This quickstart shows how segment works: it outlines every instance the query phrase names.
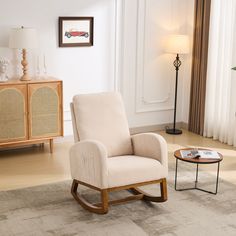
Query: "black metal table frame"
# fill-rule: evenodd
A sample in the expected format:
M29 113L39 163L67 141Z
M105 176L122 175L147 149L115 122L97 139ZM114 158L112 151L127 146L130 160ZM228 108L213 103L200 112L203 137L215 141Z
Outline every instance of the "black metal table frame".
M186 188L178 189L177 186L177 180L178 164L178 158L176 158L176 162L175 175L175 190L177 191L194 190L198 190L208 193L216 195L218 190L219 176L220 161L218 162L210 163L198 163L190 162L188 163L197 164L196 172L195 185L195 186L190 188ZM217 168L216 185L215 192L210 191L200 188L196 185L198 185L198 176L199 168L199 164L201 165L201 164L205 165L203 164L216 164L216 163L218 164Z

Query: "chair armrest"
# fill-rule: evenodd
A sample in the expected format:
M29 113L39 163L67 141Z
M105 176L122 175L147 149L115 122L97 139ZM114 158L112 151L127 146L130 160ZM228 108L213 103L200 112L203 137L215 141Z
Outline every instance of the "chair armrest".
M152 158L157 159L164 167L168 168L168 155L167 144L164 138L161 136L157 134L153 133L143 133L141 134L137 134L132 136L131 135L134 152L134 156L135 155Z
M85 140L76 143L71 147L70 152L70 162L71 174L72 178L83 182L102 189L107 188L108 184L108 179L107 156L107 152L105 146L101 143L97 141L91 140Z

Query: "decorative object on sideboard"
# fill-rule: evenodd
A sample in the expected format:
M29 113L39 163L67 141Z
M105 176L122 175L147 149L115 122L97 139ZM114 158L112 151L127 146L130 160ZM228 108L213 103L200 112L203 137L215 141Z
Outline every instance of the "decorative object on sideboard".
M36 73L36 78L40 78L40 72L41 74L40 69L40 57L38 54L37 58L37 62Z
M46 58L45 54L41 55L39 54L37 57L37 61L36 74L36 78L39 79L46 79L50 76L47 75L47 69ZM42 74L41 72L42 70Z
M189 51L189 37L186 35L170 35L167 41L167 52L170 53L176 54L176 59L173 64L175 68L176 72L175 92L174 114L174 117L173 128L170 128L166 129L166 133L175 135L182 134L182 130L178 129L176 129L176 115L177 99L178 79L178 72L181 65L181 62L179 58L179 54L187 54Z
M0 82L4 82L8 81L8 77L6 73L7 72L7 68L9 64L9 60L8 59L0 58Z
M47 71L46 60L45 53L43 56L43 67L44 71L42 72L44 72L44 76L47 76Z
M23 68L23 74L20 79L20 80L24 81L28 81L32 79L30 77L28 74L28 67L27 54L26 49L33 49L37 47L37 34L36 29L30 28L26 28L22 26L21 28L15 28L11 30L9 41L9 47L15 49L22 49L22 59L21 63Z
M70 47L89 46L93 46L93 21L94 21L93 17L59 17L59 47Z

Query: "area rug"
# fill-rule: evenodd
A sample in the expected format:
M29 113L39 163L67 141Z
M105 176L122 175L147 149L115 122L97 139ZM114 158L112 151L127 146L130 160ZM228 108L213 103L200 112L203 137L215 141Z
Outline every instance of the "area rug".
M167 235L195 236L209 235L220 236L224 235L231 236L236 235L236 186L224 181L220 180L219 191L217 195L213 195L195 190L193 191L177 192L174 189L174 172L173 167L171 165L168 182L168 192L169 198L167 202L163 203L147 203L143 201L138 201L110 207L109 213L105 215L97 215L89 212L81 208L72 197L70 193L70 187L71 181L68 181L11 191L6 191L0 192L0 236L13 236L17 235L24 236L72 236L76 235L87 236L126 236ZM193 184L194 173L191 165L182 165L179 171L180 176L179 181L181 185L186 187ZM200 177L201 187L214 190L215 176L201 172ZM97 199L97 194L87 189L83 189L83 193L92 200ZM156 185L145 187L145 190L153 193L158 193L158 189ZM124 197L128 192L125 191L112 194L111 198Z

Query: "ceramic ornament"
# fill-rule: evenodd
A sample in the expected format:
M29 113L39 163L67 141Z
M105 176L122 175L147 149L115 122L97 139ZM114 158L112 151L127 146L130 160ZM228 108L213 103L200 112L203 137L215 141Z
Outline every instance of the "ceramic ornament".
M0 58L0 82L4 82L8 81L8 77L6 73L7 71L8 66L10 63L8 59Z

